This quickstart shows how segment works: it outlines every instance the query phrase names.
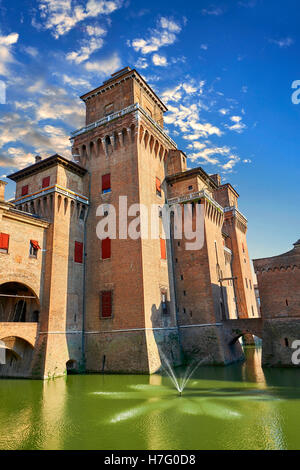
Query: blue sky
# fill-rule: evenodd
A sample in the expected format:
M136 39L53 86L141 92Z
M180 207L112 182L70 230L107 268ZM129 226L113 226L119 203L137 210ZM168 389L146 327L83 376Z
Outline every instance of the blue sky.
M32 163L36 154L47 156L57 153L70 157L69 134L84 124L84 106L78 96L100 85L111 73L127 65L137 68L169 108L165 118L167 131L189 157L189 167L201 166L209 173L221 173L223 182L229 181L240 194L240 209L249 219L248 241L251 258L275 255L288 250L300 236L299 192L300 106L292 103L292 83L300 78L299 42L300 6L297 0L192 1L186 2L179 1L91 0L0 0L0 79L6 84L6 104L0 104L0 177ZM14 196L14 184L9 182L6 197Z

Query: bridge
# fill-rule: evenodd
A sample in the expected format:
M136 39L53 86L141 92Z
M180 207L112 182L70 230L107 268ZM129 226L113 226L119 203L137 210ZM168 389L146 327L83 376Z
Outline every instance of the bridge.
M246 334L251 334L256 336L262 339L263 323L262 318L242 318L238 319L234 319L226 320L222 322L224 327L228 330L230 339L230 344L234 344L240 337Z

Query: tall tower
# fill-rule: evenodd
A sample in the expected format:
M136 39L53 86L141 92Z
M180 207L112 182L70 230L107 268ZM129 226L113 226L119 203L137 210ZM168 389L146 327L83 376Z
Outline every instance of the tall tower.
M159 227L158 238L146 237L135 239L119 233L119 210L123 215L127 210L120 201L120 196L127 198L127 207L136 204L145 205L149 211L151 204L162 205L165 201L164 165L170 149L175 149L176 145L163 130L163 114L167 109L135 69L126 68L114 74L103 85L81 97L86 105L86 126L72 134L73 156L88 170L90 192L89 196L90 206L87 221L86 256L86 308L85 337L86 367L88 371L154 372L160 367L162 355L168 354L175 364L179 359L177 329L173 290L172 271L167 259L171 257L169 244L165 242L158 210L156 215ZM96 228L101 218L97 214L97 207L106 204L107 212L116 210L117 237L108 237L104 241L98 238ZM133 219L132 214L128 218L129 224Z
M15 205L20 210L47 220L49 224L42 237L31 242L30 251L31 264L41 263L38 298L40 304L39 325L34 354L31 375L36 378L45 378L64 375L68 367L80 370L82 365L82 337L84 266L83 252L85 219L87 211L88 201L85 195L85 180L86 170L75 163L58 155L43 159L36 157L36 163L8 177L17 183ZM32 239L35 234L32 229Z
M233 252L232 267L233 274L236 279L235 283L236 291L237 308L239 318L256 317L258 316L257 306L253 281L253 277L248 250L246 237L247 231L247 220L238 208L238 201L239 195L229 183L221 185L220 183L214 193L214 198L221 204L224 209L224 231L230 236L230 248Z

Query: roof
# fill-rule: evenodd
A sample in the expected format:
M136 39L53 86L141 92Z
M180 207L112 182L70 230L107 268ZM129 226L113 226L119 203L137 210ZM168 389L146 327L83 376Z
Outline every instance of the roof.
M133 78L137 80L146 89L148 94L152 95L152 98L158 103L160 107L164 112L168 111L167 107L164 104L156 94L139 73L136 69L132 69L129 67L125 67L125 68L113 74L108 80L104 81L102 85L79 97L84 101L85 101L95 96L108 90L113 86L117 84L126 79Z
M239 194L233 187L230 183L227 183L223 184L219 186L218 185L218 189L227 188L225 187L230 187L230 188L235 194L239 199L240 194L239 196Z
M176 181L182 179L186 179L190 177L190 176L194 176L199 175L204 181L212 186L213 189L217 189L218 187L214 180L200 167L198 167L171 175L166 176L166 181L169 182Z
M78 174L82 176L88 171L81 166L74 162L68 159L57 154L51 156L25 168L7 176L10 179L16 182L27 177L44 170L45 169L59 164L67 168L74 173Z

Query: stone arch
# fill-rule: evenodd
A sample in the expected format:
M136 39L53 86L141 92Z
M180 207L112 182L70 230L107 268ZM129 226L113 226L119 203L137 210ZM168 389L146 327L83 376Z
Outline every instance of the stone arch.
M33 323L35 322L33 313L38 311L40 311L40 304L39 299L34 290L23 283L16 281L6 281L0 285L0 322L9 323Z
M128 135L127 130L128 129L124 128L122 130L122 144L125 145L126 145L128 139Z
M144 134L144 145L146 149L147 147L147 146L149 139L149 134L147 130L146 130Z
M93 141L92 140L89 144L89 158L91 159L95 157L95 146Z
M0 365L0 376L5 377L27 377L31 375L32 362L34 353L34 345L25 339L19 336L7 336L3 337L1 334L1 341L4 345L5 351L4 364Z
M77 361L73 359L69 359L66 363L66 370L68 375L74 374L77 373L78 366Z
M141 143L143 137L144 131L144 129L142 125L141 125L139 129L139 142Z
M150 152L152 152L154 144L154 139L153 135L151 135L149 143Z
M130 126L131 142L133 143L135 140L135 124L133 124Z
M100 157L100 155L104 155L104 150L102 142L103 141L99 138L98 137L96 144L97 151L96 152L96 157Z

